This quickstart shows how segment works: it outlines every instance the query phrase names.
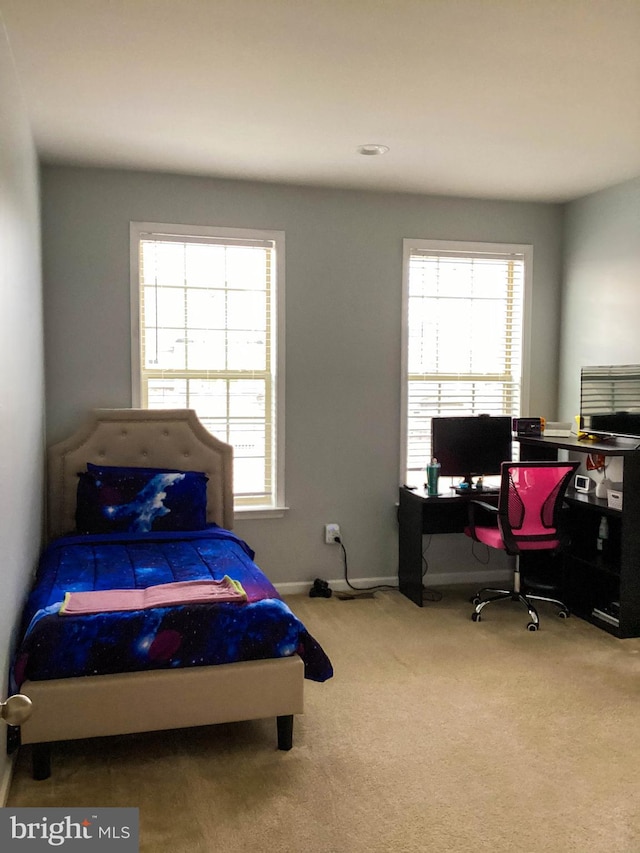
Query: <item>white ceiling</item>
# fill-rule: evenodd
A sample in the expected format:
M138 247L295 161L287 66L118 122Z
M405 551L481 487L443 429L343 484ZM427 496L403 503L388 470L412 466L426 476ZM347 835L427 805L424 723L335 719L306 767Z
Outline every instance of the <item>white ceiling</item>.
M44 162L128 168L339 187L392 190L488 198L565 201L640 175L640 0L0 0L0 5L40 155ZM365 143L385 143L391 151L379 157L358 155L356 147Z

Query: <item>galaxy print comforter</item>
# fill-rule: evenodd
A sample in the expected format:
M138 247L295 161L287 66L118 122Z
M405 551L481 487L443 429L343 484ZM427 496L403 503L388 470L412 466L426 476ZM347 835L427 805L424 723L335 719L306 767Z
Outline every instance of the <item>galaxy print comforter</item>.
M24 680L43 680L89 675L218 664L299 654L303 660L306 678L322 682L333 676L332 666L324 651L284 602L266 576L253 561L253 551L235 534L214 525L200 531L110 534L69 536L54 541L43 554L35 583L24 611L20 644L12 671L13 689L18 689ZM220 580L226 575L240 582L248 598L245 602L164 606L132 611L69 616L59 615L66 592L112 589L135 589L179 581Z

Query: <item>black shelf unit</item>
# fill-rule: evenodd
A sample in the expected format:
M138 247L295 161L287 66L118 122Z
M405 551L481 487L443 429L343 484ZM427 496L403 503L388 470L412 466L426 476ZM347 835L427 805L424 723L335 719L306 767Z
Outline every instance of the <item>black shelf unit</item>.
M519 437L522 460L557 459L559 450L566 450L573 459L589 453L623 457L623 504L621 509L608 507L606 500L570 489L566 501L566 526L570 541L564 553L565 598L573 613L620 638L640 637L640 452L623 439L603 442L583 441L573 436L564 438L540 437ZM606 518L609 536L599 548L598 533L602 517Z

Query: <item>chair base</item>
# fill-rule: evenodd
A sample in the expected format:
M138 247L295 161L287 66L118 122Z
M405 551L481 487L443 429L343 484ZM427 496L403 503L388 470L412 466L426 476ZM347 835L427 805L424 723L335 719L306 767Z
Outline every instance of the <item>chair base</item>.
M476 605L471 617L474 622L481 621L482 610L489 604L497 601L508 600L519 602L526 607L531 621L527 625L528 631L535 631L539 629L540 622L538 613L532 602L541 601L553 604L559 608L558 613L559 618L569 618L570 612L566 605L558 599L546 596L530 593L524 593L515 589L509 590L490 588L481 588L472 599L472 603Z

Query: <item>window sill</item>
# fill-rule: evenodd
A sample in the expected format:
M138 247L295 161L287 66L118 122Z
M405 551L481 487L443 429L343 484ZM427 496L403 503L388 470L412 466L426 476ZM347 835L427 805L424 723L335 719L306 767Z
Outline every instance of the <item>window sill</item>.
M280 518L284 517L290 507L238 507L234 508L234 515L239 520L253 519Z

